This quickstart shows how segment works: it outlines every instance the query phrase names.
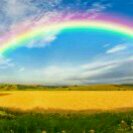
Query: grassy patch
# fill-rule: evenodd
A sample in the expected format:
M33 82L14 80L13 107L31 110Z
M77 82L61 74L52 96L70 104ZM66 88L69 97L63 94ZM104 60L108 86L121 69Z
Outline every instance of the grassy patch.
M0 112L4 112L4 116L5 115L11 114L9 115L14 117L6 117L0 118L0 133L46 133L44 132L51 133L95 133L133 133L133 112L113 113L101 113L97 114L77 113L47 113L23 112L12 112L7 110L3 110Z

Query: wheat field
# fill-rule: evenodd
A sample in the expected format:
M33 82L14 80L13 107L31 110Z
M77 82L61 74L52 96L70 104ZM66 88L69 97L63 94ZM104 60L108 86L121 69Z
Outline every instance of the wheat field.
M133 106L133 91L6 91L0 93L0 107L13 108L23 110L31 110L36 108L40 108L46 110L52 109L57 110L71 110L75 111L86 110L112 110L122 108L132 108Z

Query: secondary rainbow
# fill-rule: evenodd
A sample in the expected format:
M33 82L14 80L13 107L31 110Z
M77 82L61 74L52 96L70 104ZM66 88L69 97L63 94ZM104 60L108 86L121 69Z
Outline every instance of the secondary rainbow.
M85 28L89 30L90 29L102 30L106 32L114 32L114 34L120 34L129 37L133 38L133 27L126 25L125 25L118 23L111 22L105 21L93 20L95 21L85 20L68 20L70 21L66 21L55 23L45 24L41 24L34 27L35 26L25 29L27 30L22 30L22 32L17 32L15 36L10 36L10 33L4 36L1 36L0 39L1 39L0 46L0 53L3 54L7 51L15 48L21 46L26 45L28 41L29 41L35 38L44 37L48 34L46 33L55 32L59 32L66 29L70 30L72 29Z

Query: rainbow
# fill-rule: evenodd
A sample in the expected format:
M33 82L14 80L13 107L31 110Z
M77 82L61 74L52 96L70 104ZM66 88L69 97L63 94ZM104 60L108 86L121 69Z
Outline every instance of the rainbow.
M95 21L87 20L70 20L68 21L58 22L47 24L41 24L31 28L32 27L25 29L27 30L22 30L22 32L19 32L14 35L15 36L10 36L9 33L7 35L3 36L0 37L0 53L3 54L7 51L15 48L21 46L26 45L27 42L35 38L39 38L41 36L45 37L48 34L46 33L55 32L59 32L66 29L70 30L75 29L81 28L85 28L89 30L90 29L102 30L106 32L112 32L116 34L120 34L125 36L133 38L133 27L126 25L123 24L106 21L94 20Z

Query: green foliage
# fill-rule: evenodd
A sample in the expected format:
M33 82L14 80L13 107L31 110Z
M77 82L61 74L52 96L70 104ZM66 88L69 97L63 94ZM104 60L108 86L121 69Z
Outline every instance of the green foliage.
M15 112L5 111L4 114L9 114L15 117L10 118L8 117L0 118L0 133L133 133L133 112L117 113L101 113L97 114L77 113L65 113L67 114L59 113L40 113L26 112L28 113Z
M61 90L68 91L76 90L79 91L77 90L81 91L79 90L86 91L108 91L117 90L115 91L124 90L133 90L133 86L132 84L118 85L105 84L91 85L81 85L65 86L51 86L35 85L28 85L12 84L0 84L0 91L7 91L22 90L43 90L56 91L54 90L59 91Z

